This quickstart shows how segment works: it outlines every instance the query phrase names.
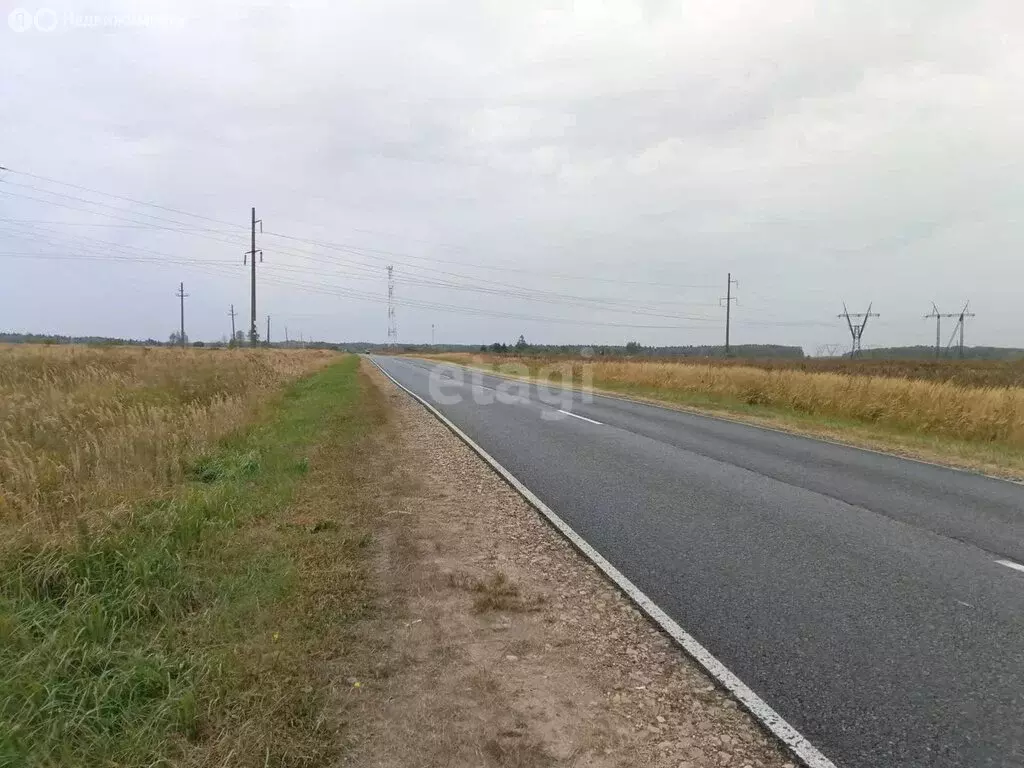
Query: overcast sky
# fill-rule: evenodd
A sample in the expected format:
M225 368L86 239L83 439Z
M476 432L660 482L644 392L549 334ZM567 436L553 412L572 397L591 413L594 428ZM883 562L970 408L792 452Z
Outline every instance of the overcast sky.
M967 343L1024 346L1018 311L1024 277L1024 6L1019 1L903 0L524 1L206 2L134 3L0 0L0 163L15 172L0 174L0 329L165 338L178 326L176 288L185 281L187 333L195 340L227 335L232 302L248 328L248 273L242 263L252 205L264 222L258 310L261 334L270 313L273 333L333 340L386 340L386 265L394 264L399 340L451 342L511 341L676 344L721 343L727 272L736 277L733 342L800 344L808 351L850 339L839 312L875 308L864 345L934 343L935 322L922 319L934 300L945 313L972 302Z

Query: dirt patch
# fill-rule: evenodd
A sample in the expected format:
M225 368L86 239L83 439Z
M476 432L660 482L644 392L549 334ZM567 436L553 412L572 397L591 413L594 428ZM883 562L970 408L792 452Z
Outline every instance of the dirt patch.
M496 768L559 766L738 766L779 767L793 764L747 716L532 509L473 453L423 409L375 371L371 375L384 392L393 413L396 441L391 450L395 468L380 483L388 511L378 533L381 606L377 619L365 626L364 652L340 676L336 700L355 742L344 763L375 766L490 766Z

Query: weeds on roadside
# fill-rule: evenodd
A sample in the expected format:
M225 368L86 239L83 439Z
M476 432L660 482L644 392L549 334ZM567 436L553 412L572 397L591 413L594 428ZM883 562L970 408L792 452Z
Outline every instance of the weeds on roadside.
M343 629L365 611L368 601L363 573L368 539L364 507L347 507L357 487L339 479L326 504L332 515L309 525L285 525L298 482L311 472L310 447L327 433L333 457L347 463L338 478L359 477L361 443L381 417L367 410L366 388L357 375L358 359L352 357L292 386L269 421L200 454L181 469L188 482L166 498L145 502L93 529L81 521L74 536L24 535L8 542L0 559L0 765L33 768L64 766L263 764L304 767L328 758L338 741L322 731L325 697L319 655L340 652ZM320 509L327 490L316 487L310 503Z

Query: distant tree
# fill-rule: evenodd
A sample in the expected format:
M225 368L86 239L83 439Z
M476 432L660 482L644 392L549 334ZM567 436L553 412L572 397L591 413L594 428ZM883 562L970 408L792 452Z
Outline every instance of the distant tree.
M193 343L192 342L192 346L197 348L201 348L205 347L205 343L202 341L197 341Z
M521 351L526 349L530 346L526 341L523 335L521 334L518 339L515 345L515 349Z
M170 334L169 343L173 345L181 345L183 341L182 337L179 331L175 331ZM188 344L188 337L185 333L184 340L184 344Z
M485 345L480 345L480 347L479 352L484 353L488 352L487 351L487 346Z
M643 349L639 342L635 341L628 341L625 347L626 354L637 354Z

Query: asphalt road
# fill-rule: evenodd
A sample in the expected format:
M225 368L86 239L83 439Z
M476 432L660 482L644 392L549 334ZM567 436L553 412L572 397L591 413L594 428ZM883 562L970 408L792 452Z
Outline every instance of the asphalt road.
M582 398L423 361L378 356L375 360L398 381L427 400L492 455L831 760L843 768L898 766L1024 766L1024 573L999 561L1024 562L1024 486L971 474L720 420L609 398Z

